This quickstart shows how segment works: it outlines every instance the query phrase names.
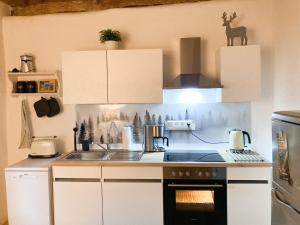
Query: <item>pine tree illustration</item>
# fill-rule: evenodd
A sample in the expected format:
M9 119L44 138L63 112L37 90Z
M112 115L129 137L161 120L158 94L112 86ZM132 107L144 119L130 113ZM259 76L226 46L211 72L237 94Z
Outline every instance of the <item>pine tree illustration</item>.
M86 132L84 123L81 123L80 129L79 133L78 142L81 143L86 139L84 139L86 136Z
M148 111L147 109L144 117L145 125L151 125L151 117L149 112Z
M159 125L163 124L162 120L162 116L160 114L158 118L158 123Z
M143 126L141 117L139 115L138 120L138 136L140 141L144 139L142 139L143 131Z
M152 125L156 125L157 124L156 121L156 117L154 113L152 116L151 123Z
M116 124L113 120L110 124L109 130L110 140L111 138L110 143L116 143L118 138L118 134L119 132Z
M89 127L88 123L84 120L83 124L84 124L85 129L85 133L83 141L84 140L89 140Z
M88 123L89 130L88 128L89 132L89 140L91 143L94 142L95 138L94 140L95 136L94 131L94 124L92 120L91 116L89 116Z
M139 115L138 120L138 126L141 130L143 128L142 123L141 117Z
M137 112L134 117L133 124L133 136L135 141L138 142L140 141L139 134L139 117Z
M169 121L170 120L170 116L167 114L165 117L165 121Z

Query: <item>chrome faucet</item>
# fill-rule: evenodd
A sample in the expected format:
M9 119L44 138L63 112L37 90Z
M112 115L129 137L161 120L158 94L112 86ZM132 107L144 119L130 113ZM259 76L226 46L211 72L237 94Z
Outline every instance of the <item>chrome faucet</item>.
M104 144L100 144L96 142L92 142L92 144L94 144L98 146L102 149L105 150L109 155L109 153L111 149L111 147L109 143ZM106 148L102 146L105 145L106 145Z

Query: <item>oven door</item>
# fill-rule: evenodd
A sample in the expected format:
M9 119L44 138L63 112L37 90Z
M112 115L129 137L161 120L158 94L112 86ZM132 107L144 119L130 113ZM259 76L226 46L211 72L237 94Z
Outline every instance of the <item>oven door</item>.
M210 181L172 180L164 180L164 225L227 225L227 206L226 181Z

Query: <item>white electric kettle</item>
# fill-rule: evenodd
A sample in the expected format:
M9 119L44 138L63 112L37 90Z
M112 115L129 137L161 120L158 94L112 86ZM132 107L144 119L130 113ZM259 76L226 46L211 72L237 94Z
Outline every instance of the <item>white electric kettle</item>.
M229 145L231 150L244 150L245 146L245 136L247 136L249 145L251 142L250 134L248 132L240 130L241 129L234 129L229 131Z

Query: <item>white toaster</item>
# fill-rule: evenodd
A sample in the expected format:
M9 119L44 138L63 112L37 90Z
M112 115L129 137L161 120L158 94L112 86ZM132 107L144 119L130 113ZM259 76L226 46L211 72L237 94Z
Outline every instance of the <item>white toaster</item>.
M49 136L45 137L33 137L33 141L31 145L31 151L30 156L37 157L49 157L54 156L57 154L56 150L56 146L55 142L56 136Z

